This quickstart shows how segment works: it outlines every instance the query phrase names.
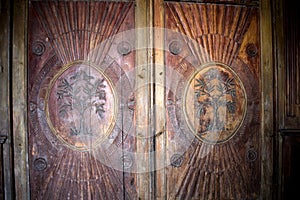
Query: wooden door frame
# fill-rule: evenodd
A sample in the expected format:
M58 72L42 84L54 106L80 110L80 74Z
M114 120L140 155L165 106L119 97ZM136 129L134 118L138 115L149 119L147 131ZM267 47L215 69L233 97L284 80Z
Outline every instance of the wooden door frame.
M11 119L10 110L10 92L11 90L10 85L11 63L10 61L11 57L11 28L10 28L12 20L11 13L12 4L11 1L0 1L0 25L1 29L0 34L0 117L0 168L0 199L11 199L13 195L12 186L13 185L12 180L13 175L12 172L12 159L11 140L10 123Z
M284 0L276 0L272 2L273 24L273 42L274 70L274 76L275 84L274 82L275 114L276 118L274 120L275 127L274 128L275 135L274 142L274 173L274 182L276 185L275 192L276 190L277 199L283 199L285 187L284 179L286 178L284 172L284 167L293 167L291 166L285 166L284 160L289 159L283 157L286 150L284 147L285 146L284 141L290 136L294 137L294 141L297 141L296 138L299 137L300 128L296 125L299 120L299 114L290 114L290 109L294 107L289 101L290 95L287 88L294 89L291 85L291 80L287 77L291 75L291 70L294 66L287 63L288 56L286 50L286 45L287 40L293 41L286 33L285 27L288 25L284 23L291 23L284 18L289 14L284 12L286 12L284 7L286 6ZM291 56L296 53L290 52Z
M28 151L28 143L27 134L28 130L27 123L27 51L27 30L28 8L28 0L15 0L13 6L13 11L12 15L13 19L12 36L12 72L11 76L12 82L12 100L11 104L12 108L12 129L11 131L13 140L14 170L15 198L21 200L26 199L30 199ZM273 151L274 129L274 112L273 108L274 104L274 73L272 35L272 24L271 5L270 0L261 0L260 5L260 30L261 52L261 88L262 92L261 107L262 112L261 133L261 192L260 199L270 199L274 196L273 185L273 161L274 156ZM160 5L157 0L137 0L137 4L143 5L148 10L153 10L150 9L153 4ZM153 18L148 18L148 23L153 24Z
M272 28L272 19L271 4L270 0L262 0L260 4L260 32L261 54L261 60L260 64L261 68L261 92L262 90L261 99L262 97L261 106L262 106L261 137L261 199L274 199L276 195L274 195L273 165L274 157L274 147L273 145L275 132L274 131L274 101L275 103L274 94L274 75L273 52L273 43L272 37L273 33Z
M28 149L28 140L27 136L28 131L27 122L27 27L28 5L28 0L16 0L13 4L13 11L12 15L13 20L12 35L12 71L11 69L12 89L12 116L13 122L11 133L12 131L14 168L15 198L18 199L30 199L29 176Z

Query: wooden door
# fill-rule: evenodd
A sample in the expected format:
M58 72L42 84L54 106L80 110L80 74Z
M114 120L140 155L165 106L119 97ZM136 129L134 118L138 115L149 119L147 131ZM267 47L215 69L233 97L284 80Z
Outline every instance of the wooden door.
M136 192L134 176L123 171L132 165L131 157L126 155L122 150L134 149L134 138L127 133L133 132L133 110L130 104L134 79L129 80L126 73L134 69L134 54L130 40L123 40L122 35L116 36L119 32L134 29L134 2L42 1L29 1L28 53L28 91L29 145L30 188L32 199L134 199Z
M262 96L260 30L260 9L259 1L228 1L174 2L168 1L104 2L98 1L29 1L28 42L28 105L30 190L32 199L220 199L257 199L261 196L262 142ZM135 30L144 24L150 28ZM146 10L138 10L139 5Z
M164 2L165 52L165 62L166 136L164 145L156 145L166 152L166 159L171 165L166 170L161 171L158 186L161 196L170 199L257 199L260 194L260 184L261 112L260 49L259 14L259 6L257 1L248 1L240 6L238 1L218 2L205 1L201 3L175 2ZM162 144L161 140L158 144Z

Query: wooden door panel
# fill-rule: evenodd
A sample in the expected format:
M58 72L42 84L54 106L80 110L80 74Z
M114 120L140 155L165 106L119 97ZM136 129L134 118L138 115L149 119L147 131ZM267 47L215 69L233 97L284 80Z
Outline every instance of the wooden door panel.
M135 199L139 197L166 195L167 199L256 199L260 193L260 133L261 109L259 25L259 9L257 1L227 1L231 5L223 3L186 3L164 2L165 39L164 44L165 82L158 83L165 84L166 130L166 141L159 143L162 139L161 133L155 136L158 145L153 146L157 157L136 158L132 156L141 149L148 148L144 141L153 142L151 138L139 141L135 136L138 115L147 115L143 103L153 97L139 96L139 102L135 102L135 89L144 82L134 83L136 74L142 70L158 74L155 70L143 68L135 70L135 35L119 33L134 28L134 2L102 2L72 1L55 2L29 1L28 53L28 87L29 159L31 198L36 199ZM164 158L163 166L172 165L156 173L147 170L142 174L127 173L143 168L145 164L154 163L158 166ZM147 41L152 34L138 34L138 42ZM158 84L149 84L145 78L145 91L155 88ZM148 58L144 61L143 51L137 60L148 67ZM146 119L156 121L157 127L163 117L154 115L156 119ZM161 88L146 94L157 95ZM161 99L153 99L152 103Z
M128 165L122 155L123 148L129 151L135 148L134 138L128 136L128 132L132 131L133 111L126 105L132 94L132 83L126 75L126 71L132 71L134 67L134 52L127 46L131 41L123 41L119 38L112 37L121 32L134 28L134 6L132 2L102 2L72 1L68 2L40 1L29 1L28 54L28 86L29 152L30 186L32 199L128 199L135 198L136 190L134 180L135 176L128 173L123 173L122 169ZM126 116L126 124L125 124L122 116Z
M195 137L182 155L172 152L168 157L172 165L166 173L167 187L166 192L170 199L256 199L260 193L260 112L260 66L259 59L260 55L259 38L259 11L258 6L231 5L196 3L183 3L165 2L165 28L172 31L167 31L165 44L168 50L165 55L167 69L166 78L166 86L173 90L166 90L167 108L167 128L168 140L171 145L174 137ZM178 74L179 80L174 80L174 74ZM176 149L179 153L181 146Z

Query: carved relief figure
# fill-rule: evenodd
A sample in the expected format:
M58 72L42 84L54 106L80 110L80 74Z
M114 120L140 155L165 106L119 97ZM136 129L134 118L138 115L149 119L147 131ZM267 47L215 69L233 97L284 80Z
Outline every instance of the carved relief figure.
M79 123L73 123L69 133L72 135L80 135L84 134L93 135L92 131L89 126L87 126L89 119L85 117L85 113L95 111L99 118L104 118L105 112L106 93L104 89L105 89L104 79L93 80L96 79L85 71L81 70L76 72L67 78L65 77L59 80L57 95L57 99L59 103L59 116L63 119L68 119L70 115L78 114L79 118L76 121Z
M242 84L237 76L229 67L221 65L211 66L205 67L201 70L197 72L192 81L188 91L194 91L194 100L193 98L194 109L187 107L187 113L190 118L190 125L197 136L204 140L211 142L221 142L231 138L238 129L243 121L246 109L246 94ZM192 102L192 99L188 97L186 102Z

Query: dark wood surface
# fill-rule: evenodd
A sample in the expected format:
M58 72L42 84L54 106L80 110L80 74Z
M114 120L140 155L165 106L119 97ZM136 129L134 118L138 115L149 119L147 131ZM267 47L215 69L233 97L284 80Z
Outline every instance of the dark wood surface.
M167 74L166 81L172 90L166 91L166 96L169 102L167 118L167 128L170 140L178 135L194 134L196 138L182 157L182 163L175 167L170 167L166 175L168 183L168 194L171 199L177 198L182 199L254 199L260 196L260 149L261 145L260 138L261 105L260 86L260 74L259 11L257 7L207 4L177 3L166 2L165 7L165 27L188 36L189 38L176 37L176 34L170 34L166 36L166 44L170 48L166 55L166 65L174 73ZM181 79L174 80L176 72ZM235 92L231 96L229 90ZM222 87L223 82L227 87ZM176 47L173 41L177 42ZM232 110L229 104L233 105ZM190 119L190 124L186 125ZM231 88L231 84L235 86Z
M284 72L279 78L283 80L284 86L284 90L279 91L280 98L284 98L285 105L281 105L284 109L284 127L280 128L293 129L300 127L300 63L299 59L300 53L300 15L298 11L295 7L293 3L289 1L283 1L283 18L284 50L284 62L285 67Z
M282 141L282 173L281 177L282 185L281 191L282 189L282 199L284 200L293 199L298 192L299 188L299 183L300 173L298 169L300 168L300 159L298 155L298 154L300 150L300 130L283 130L281 131Z
M120 199L133 199L147 197L188 199L192 197L198 199L205 198L218 199L227 198L232 199L243 198L252 199L270 196L272 184L272 156L273 114L273 81L272 48L270 22L270 6L268 1L259 1L245 0L211 1L172 3L155 2L167 12L155 13L163 19L165 15L169 17L165 22L167 27L188 35L200 45L203 49L185 48L182 53L189 53L198 59L191 59L182 55L176 45L169 45L174 38L169 38L165 59L172 70L182 77L182 85L173 90L158 95L166 96L167 126L158 126L157 134L163 136L165 131L171 139L176 133L174 129L178 121L185 123L186 118L177 119L182 110L179 99L172 98L182 94L189 82L203 79L210 83L208 72L215 69L226 76L217 80L221 83L229 77L234 78L234 84L238 86L239 97L238 112L228 111L236 120L234 126L223 132L217 126L218 133L225 133L222 140L212 139L216 143L212 151L203 133L212 133L210 128L214 120L222 122L233 120L229 118L223 119L216 116L207 102L206 113L195 119L205 122L205 126L186 125L185 131L197 136L183 155L173 152L165 156L170 165L166 169L145 175L139 174L121 173L104 165L86 150L89 141L70 139L70 135L59 134L63 130L56 124L61 122L53 113L60 113L58 105L52 110L44 98L51 96L50 87L54 97L59 86L58 79L72 80L72 69L80 69L73 65L80 63L88 65L82 68L90 68L91 62L99 62L103 57L91 60L89 55L90 48L102 42L104 38L117 33L116 22L125 30L134 26L134 3L110 3L114 5L88 7L88 3L104 5L104 2L77 2L73 4L66 2L42 2L30 1L27 21L27 0L14 3L14 49L13 70L12 77L14 82L12 96L14 107L13 113L14 155L8 154L8 160L14 158L15 184L17 199L29 199L28 193L33 198L49 198L54 199L84 197L100 197L108 196ZM135 53L131 53L112 65L112 71L96 71L96 78L102 80L103 73L109 76L113 86L122 72L117 70L121 65L130 70L134 67ZM120 130L113 132L120 136L114 139L115 143L134 151L136 142L134 138L125 139ZM145 4L145 10L135 11L142 14L135 17L150 24L152 19L151 3L144 1L136 4ZM136 109L131 89L126 90L130 96L123 102L131 111ZM103 25L101 30L93 32L93 23ZM162 73L172 84L172 75ZM122 157L123 165L131 162L126 157ZM204 63L218 62L202 69ZM73 128L73 136L83 132ZM160 151L164 151L167 146L155 146ZM223 99L232 103L232 95ZM125 25L117 19L125 17ZM105 57L107 50L98 53ZM139 114L143 113L140 108L146 105L139 105ZM28 21L28 49L27 46L27 23ZM103 15L99 18L100 12L96 12L98 7ZM263 76L268 80L260 80L259 76ZM199 101L207 101L203 95ZM214 97L220 93L209 93ZM214 79L213 84L217 87L218 83ZM102 115L100 106L97 114ZM146 148L140 143L139 149ZM29 168L30 179L26 176ZM247 95L243 95L242 85ZM203 152L211 152L203 157ZM27 163L27 150L30 159ZM6 169L13 168L6 164ZM30 193L27 187L30 182ZM198 88L191 85L192 90ZM131 113L127 119L133 118ZM142 61L144 56L139 55ZM27 148L27 135L29 140ZM120 54L116 49L115 54Z
M0 144L1 148L0 157L0 199L8 198L6 199L11 199L13 194L12 181L12 173L13 169L11 164L12 156L12 141L10 121L11 121L10 98L11 84L10 86L11 64L11 34L10 25L12 17L11 16L11 12L12 2L8 1L0 0L0 26L3 28L0 32L0 96Z
M113 147L121 152L126 147L133 148L132 139L128 136L129 128L133 119L133 115L129 108L120 106L125 105L132 94L128 78L124 75L126 70L131 70L134 66L134 53L119 43L123 41L107 40L120 32L134 28L134 4L130 2L121 3L113 2L79 2L29 1L28 44L28 110L29 144L30 191L31 199L135 199L136 188L134 175L123 173L121 169L126 161L123 157L114 157L114 148L108 149L103 149L100 144L111 142ZM104 162L105 158L120 165L111 167ZM126 126L122 119L126 115ZM119 56L118 60L112 59Z

